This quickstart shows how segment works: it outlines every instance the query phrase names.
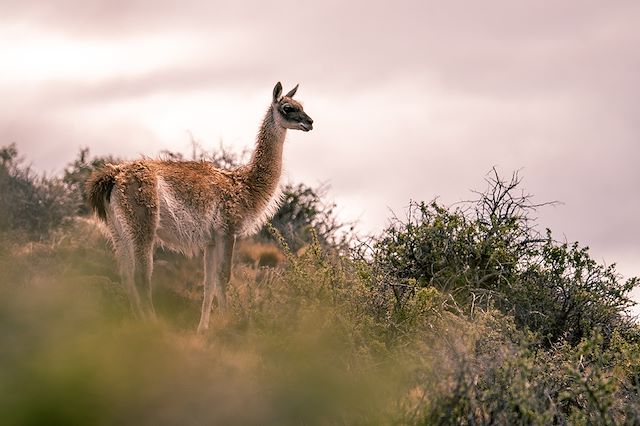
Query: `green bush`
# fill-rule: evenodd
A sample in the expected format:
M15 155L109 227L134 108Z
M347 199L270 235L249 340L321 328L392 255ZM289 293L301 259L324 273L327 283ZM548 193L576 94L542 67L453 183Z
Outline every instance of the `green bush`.
M50 231L65 223L74 214L73 203L70 194L61 179L55 177L49 178L35 174L29 166L24 164L19 157L15 144L0 148L0 231L26 234L35 239L42 238Z
M75 205L77 215L87 216L91 213L86 196L85 185L92 172L106 164L115 164L122 161L110 156L90 158L90 153L88 148L82 148L78 153L77 158L65 168L63 180L72 198Z
M436 203L412 203L405 221L397 219L376 241L373 247L373 263L397 288L406 289L410 281L421 287L432 286L453 296L458 306L471 315L475 309L497 308L504 313L513 315L519 325L540 333L546 345L565 339L574 345L597 328L607 335L629 322L625 310L633 304L629 297L631 290L639 284L637 278L623 280L615 270L615 265L601 266L589 256L588 248L556 242L548 230L545 237L537 232L531 215L539 205L531 204L530 196L520 193L520 180L516 174L508 181L502 180L495 171L478 200L450 210Z

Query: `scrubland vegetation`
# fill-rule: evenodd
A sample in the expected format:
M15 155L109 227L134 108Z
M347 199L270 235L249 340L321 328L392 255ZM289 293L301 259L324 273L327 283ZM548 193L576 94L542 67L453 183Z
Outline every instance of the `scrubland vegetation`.
M556 241L550 231L540 230L533 219L538 205L524 192L518 175L505 179L492 171L476 200L449 208L436 202L415 202L378 235L358 240L335 218L332 205L323 202L323 190L299 185L287 186L282 209L260 234L239 244L229 296L230 316L212 319L212 329L204 336L195 334L202 294L202 259L157 251L154 279L158 323L142 323L133 318L110 247L83 204L82 183L91 170L109 159L95 159L83 150L61 178L40 176L21 161L14 145L0 149L0 417L2 424L221 424L230 425L437 424L640 424L640 327L624 313L632 304L628 294L639 283L635 278L624 280L614 268L594 262L586 247ZM237 161L233 155L198 153L199 157L230 167Z

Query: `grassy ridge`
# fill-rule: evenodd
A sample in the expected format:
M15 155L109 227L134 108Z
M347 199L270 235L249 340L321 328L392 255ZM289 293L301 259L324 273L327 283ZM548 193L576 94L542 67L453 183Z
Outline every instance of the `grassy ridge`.
M90 159L84 149L62 178L37 176L19 158L15 144L0 149L0 417L2 424L244 424L413 424L417 425L566 424L640 424L640 327L624 313L633 302L628 295L639 282L638 278L622 279L612 265L606 266L592 260L586 247L554 241L549 230L540 235L532 215L538 206L520 188L517 173L505 182L494 169L478 199L452 208L433 203L411 203L405 220L395 218L379 236L359 246L333 214L333 205L322 203L322 191L291 185L270 230L237 246L232 283L228 291L230 314L225 318L213 317L213 329L204 336L195 335L202 295L202 261L157 250L153 281L158 323L146 324L133 319L111 249L94 222L77 216L88 213L82 205L82 186L91 170L110 159Z
M236 276L242 276L245 282L235 281L230 296L232 313L228 319L216 318L214 329L205 337L193 333L199 312L199 295L191 297L184 289L174 292L174 285L157 272L159 324L142 324L131 318L123 289L114 274L115 266L108 247L88 222L78 222L72 230L41 244L10 244L5 241L2 258L3 269L0 332L2 339L0 394L0 416L5 424L200 424L205 423L228 424L315 424L368 421L385 414L396 384L383 343L370 341L368 335L375 332L372 320L351 309L352 300L336 302L337 293L329 290L329 268L311 267L320 260L305 259L277 272L267 283L248 279L256 271L240 266ZM185 270L197 260L183 259L178 270Z
M198 318L201 286L190 284L200 259L171 258L161 262L155 277L160 322L146 325L131 319L126 296L115 274L115 264L109 247L90 221L78 221L72 227L39 244L3 240L0 257L3 274L0 283L0 416L6 424L465 424L633 423L639 419L636 380L640 367L638 343L616 332L605 346L597 331L577 345L558 344L548 349L540 348L535 334L518 329L513 318L489 309L476 311L472 317L458 311L453 298L433 288L422 288L399 305L392 291L379 285L369 264L324 252L317 244L268 271L237 263L230 293L231 313L227 319L215 318L213 330L204 337L193 333Z

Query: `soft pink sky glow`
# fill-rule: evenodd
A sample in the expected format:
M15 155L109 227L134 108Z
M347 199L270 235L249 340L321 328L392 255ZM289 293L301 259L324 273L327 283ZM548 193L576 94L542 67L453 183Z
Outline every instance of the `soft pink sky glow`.
M540 226L552 228L557 237L590 245L595 259L618 263L618 270L627 276L640 275L640 195L640 138L640 31L640 3L635 1L603 2L575 0L551 3L532 1L505 1L290 2L272 6L268 2L158 1L61 0L49 2L0 0L0 143L17 142L20 152L40 170L60 172L82 146L89 146L94 155L111 154L127 158L157 154L162 148L189 152L188 130L209 150L221 141L239 150L251 145L276 81L282 81L286 89L299 82L298 96L315 121L312 133L290 132L285 150L288 179L313 184L328 181L344 218L359 218L362 232L379 232L386 223L390 208L400 214L410 200L430 200L437 197L448 204L471 197L470 189L484 189L483 177L495 164L505 177L520 169L525 188L540 201L558 200L564 204L539 211Z

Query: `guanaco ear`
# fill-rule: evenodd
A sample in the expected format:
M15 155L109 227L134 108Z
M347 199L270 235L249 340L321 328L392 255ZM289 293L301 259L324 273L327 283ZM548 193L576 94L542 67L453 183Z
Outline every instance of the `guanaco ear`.
M278 102L281 97L282 91L282 84L279 82L278 81L273 90L273 102Z
M297 84L294 88L285 95L285 97L289 97L292 98L295 94L298 88L299 84Z

